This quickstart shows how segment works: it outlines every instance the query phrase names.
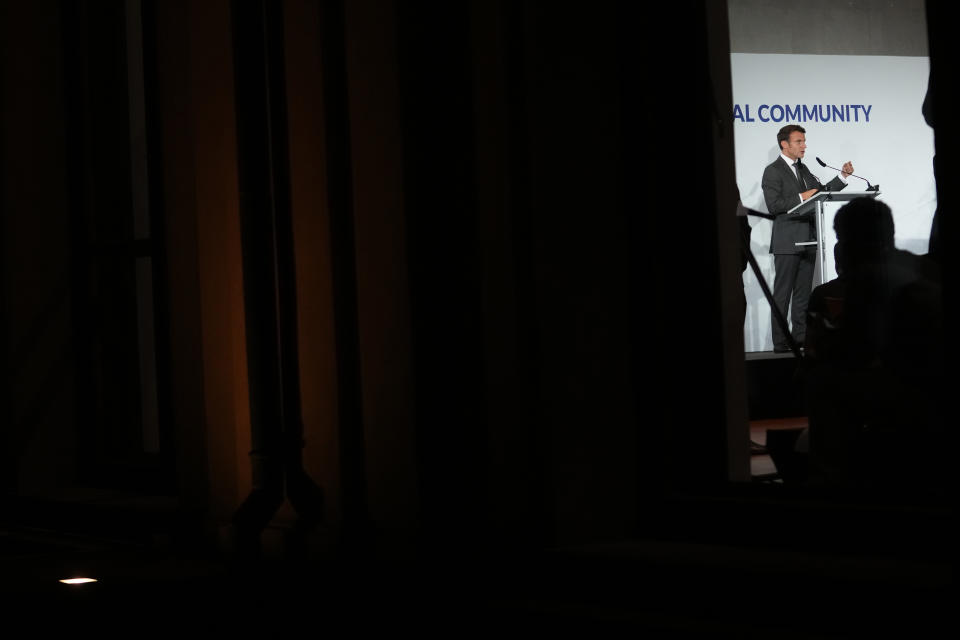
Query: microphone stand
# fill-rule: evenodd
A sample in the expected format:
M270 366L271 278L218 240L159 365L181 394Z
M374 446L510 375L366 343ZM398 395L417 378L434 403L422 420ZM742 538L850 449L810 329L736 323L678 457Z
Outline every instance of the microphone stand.
M867 191L879 191L879 185L873 185L865 178L856 175L851 173L850 175L853 177L864 180L868 186ZM828 165L818 157L815 157L816 161L823 167L830 168L842 173L842 170L832 166Z

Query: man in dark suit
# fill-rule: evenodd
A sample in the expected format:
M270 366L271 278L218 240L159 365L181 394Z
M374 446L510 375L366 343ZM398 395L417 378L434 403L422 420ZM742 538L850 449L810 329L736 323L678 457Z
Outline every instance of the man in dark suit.
M769 252L774 254L775 277L773 291L774 300L785 318L789 307L792 321L792 334L795 341L802 345L805 338L806 312L812 286L816 254L816 244L797 246L797 243L815 242L816 223L811 219L801 220L789 218L785 213L820 191L838 191L846 187L846 178L854 172L851 162L846 162L837 176L825 185L801 162L806 150L805 129L797 125L786 125L778 131L777 140L782 154L765 168L762 179L762 189L769 214L775 215ZM791 351L786 335L771 311L774 351L780 353Z

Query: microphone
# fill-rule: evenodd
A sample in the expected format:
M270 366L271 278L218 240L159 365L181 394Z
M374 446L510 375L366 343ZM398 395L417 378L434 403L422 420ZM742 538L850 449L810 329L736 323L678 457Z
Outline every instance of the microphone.
M856 175L851 173L850 175L857 178L862 179L866 182L868 186L867 191L879 191L879 185L873 185L865 178ZM823 167L837 170L838 172L842 172L842 170L828 165L818 157L815 157L816 161Z

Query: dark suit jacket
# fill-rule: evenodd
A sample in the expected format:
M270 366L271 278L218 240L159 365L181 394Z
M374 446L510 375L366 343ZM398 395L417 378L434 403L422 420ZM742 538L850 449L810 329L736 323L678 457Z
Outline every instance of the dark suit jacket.
M765 168L762 179L762 188L768 212L776 216L774 221L769 253L780 254L799 254L806 248L794 246L796 242L805 242L815 240L815 223L812 219L803 220L791 219L784 214L789 210L800 204L799 194L804 190L816 188L822 191L840 191L847 185L839 177L835 177L824 186L801 161L800 172L807 189L801 189L792 169L779 155L776 160Z

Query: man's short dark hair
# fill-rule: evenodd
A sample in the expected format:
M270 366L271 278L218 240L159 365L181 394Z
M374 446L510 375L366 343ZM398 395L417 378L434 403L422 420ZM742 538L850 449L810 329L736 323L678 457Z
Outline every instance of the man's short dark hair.
M778 148L783 149L781 142L788 142L791 134L795 132L805 133L805 129L799 125L792 124L784 126L780 129L777 135Z

